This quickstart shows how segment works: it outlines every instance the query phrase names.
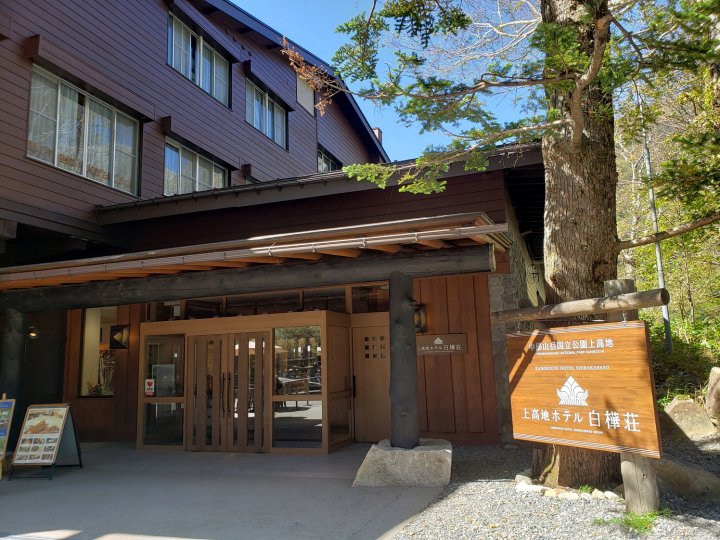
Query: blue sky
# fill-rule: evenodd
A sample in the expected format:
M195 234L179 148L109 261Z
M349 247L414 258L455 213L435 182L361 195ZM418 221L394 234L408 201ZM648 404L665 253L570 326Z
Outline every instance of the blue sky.
M325 61L329 62L337 48L344 43L344 35L335 33L335 28L359 12L368 10L371 5L371 0L231 0L235 4ZM357 99L371 126L381 128L383 132L383 145L392 160L399 160L417 157L427 146L445 144L450 141L441 134L420 134L417 126L405 127L391 108L378 109L368 101ZM495 104L496 112L501 120L511 120L515 115L507 100Z

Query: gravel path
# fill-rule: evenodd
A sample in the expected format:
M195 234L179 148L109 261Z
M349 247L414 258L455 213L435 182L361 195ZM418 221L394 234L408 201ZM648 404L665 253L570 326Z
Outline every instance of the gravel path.
M405 525L395 537L396 540L481 539L533 539L576 540L580 538L625 539L629 538L715 540L720 539L720 507L716 504L689 503L678 497L663 497L662 504L672 512L669 518L658 518L651 532L640 535L615 524L599 524L595 521L623 517L624 503L610 500L565 500L541 496L535 493L520 493L515 490L514 475L529 467L531 456L529 447L522 446L512 449L497 447L458 447L453 449L453 474L451 483L431 505ZM690 460L697 464L712 460L720 462L720 436L707 443L708 452L694 451ZM666 449L682 454L682 448L666 443Z

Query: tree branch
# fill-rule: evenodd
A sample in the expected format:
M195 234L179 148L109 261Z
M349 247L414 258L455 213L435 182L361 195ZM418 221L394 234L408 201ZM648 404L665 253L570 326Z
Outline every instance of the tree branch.
M579 151L581 145L584 125L582 106L583 93L597 76L602 65L602 60L608 40L609 30L609 26L613 19L612 15L607 14L596 21L596 27L594 31L594 47L590 65L585 73L578 79L570 99L570 114L573 121L571 147L575 152Z
M678 236L701 227L720 221L720 211L709 214L709 215L689 223L684 224L658 233L638 238L620 241L616 245L618 252L623 250L635 248Z

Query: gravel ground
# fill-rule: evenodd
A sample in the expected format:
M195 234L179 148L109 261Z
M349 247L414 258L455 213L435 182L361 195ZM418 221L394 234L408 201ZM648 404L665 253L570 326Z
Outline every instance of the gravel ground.
M599 524L595 521L623 517L624 503L610 500L565 500L541 496L535 493L516 493L514 478L516 474L528 468L531 461L531 450L524 445L511 449L496 447L458 447L453 449L453 474L451 483L431 505L407 523L394 538L398 540L477 539L493 538L533 540L537 539L576 540L580 538L625 539L629 538L715 540L720 539L720 506L716 504L700 504L677 497L663 497L662 506L670 510L671 516L658 518L652 530L645 534L638 534L616 524ZM720 464L720 436L702 441L700 447L672 442L665 442L665 450L681 456L686 460L705 467L710 463L717 474Z

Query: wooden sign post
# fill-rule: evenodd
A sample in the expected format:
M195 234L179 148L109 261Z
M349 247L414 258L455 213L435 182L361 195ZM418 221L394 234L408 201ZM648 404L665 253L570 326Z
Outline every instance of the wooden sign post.
M48 405L32 405L28 407L13 459L10 480L15 476L15 466L40 466L41 474L36 474L17 476L19 478L30 478L45 477L52 479L55 467L82 467L81 453L73 420L70 404L52 404Z
M15 399L8 399L4 392L0 401L0 479L2 479L2 473L7 445L8 439L9 438L15 403Z
M652 372L649 357L647 331L643 321L564 327L507 335L508 355L514 362L510 374L511 399L514 437L518 439L660 458L661 451Z

